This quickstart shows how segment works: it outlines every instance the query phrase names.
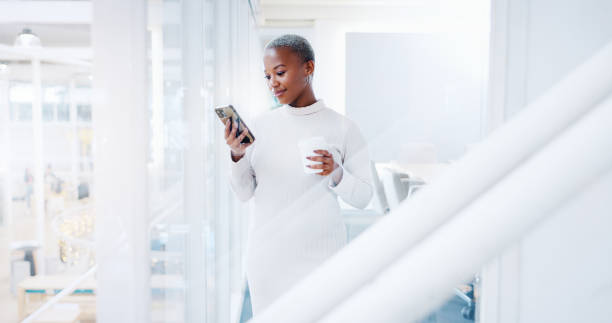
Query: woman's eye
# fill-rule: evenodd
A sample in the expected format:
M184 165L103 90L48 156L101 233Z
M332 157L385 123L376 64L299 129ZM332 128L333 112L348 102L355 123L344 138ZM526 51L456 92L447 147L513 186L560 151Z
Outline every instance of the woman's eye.
M271 78L271 76L269 75L265 75L264 78L268 80L272 79Z
M282 76L285 72L286 71L282 71L275 73L279 76Z

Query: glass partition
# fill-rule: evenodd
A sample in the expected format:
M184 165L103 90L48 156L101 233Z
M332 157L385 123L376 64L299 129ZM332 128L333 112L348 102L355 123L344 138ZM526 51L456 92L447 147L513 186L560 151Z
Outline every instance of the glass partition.
M91 105L91 80L87 77L90 72L88 67L42 61L24 54L23 59L6 63L9 67L0 77L1 141L2 164L0 162L0 175L2 186L1 230L2 244L0 250L6 271L1 271L9 285L1 285L3 316L8 322L19 322L35 312L79 277L95 266L95 251L93 245L95 228L91 205L93 198L90 194L92 169L91 148L92 127L90 112L88 120L77 120L77 104ZM63 310L59 308L75 304L80 308L77 312L82 322L95 320L95 290L91 278L55 306L44 311L46 316L55 311L75 313L74 307Z
M223 126L212 111L216 105L231 103L240 108L246 117L258 107L244 104L252 101L253 93L244 90L255 87L248 82L255 80L252 74L259 64L260 43L254 30L255 24L247 1L149 0L148 4L148 106L150 125L149 156L148 161L150 196L151 316L153 322L229 322L235 320L240 310L244 280L242 266L246 228L248 218L245 206L237 202L229 188L225 175L227 171L227 151L222 135ZM255 86L264 84L260 80Z

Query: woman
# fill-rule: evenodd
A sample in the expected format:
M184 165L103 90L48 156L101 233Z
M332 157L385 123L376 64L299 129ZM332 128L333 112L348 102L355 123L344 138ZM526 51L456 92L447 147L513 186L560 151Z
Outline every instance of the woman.
M265 113L254 120L252 129L257 139L253 144L240 144L248 132L248 128L236 137L237 126L226 123L225 138L231 150L231 186L238 197L242 202L254 197L254 211L250 223L247 259L247 272L254 314L258 313L287 291L296 283L346 244L346 232L341 216L337 196L355 207L364 208L370 201L372 194L369 159L365 140L354 123L343 116L326 107L323 101L316 99L311 83L315 67L313 50L307 40L297 35L284 35L272 41L266 46L264 56L265 77L269 88L283 106L278 109ZM298 149L298 142L313 137L323 137L329 149L315 149L307 159L317 163L307 167L321 171L316 174L309 174L304 171L302 156Z

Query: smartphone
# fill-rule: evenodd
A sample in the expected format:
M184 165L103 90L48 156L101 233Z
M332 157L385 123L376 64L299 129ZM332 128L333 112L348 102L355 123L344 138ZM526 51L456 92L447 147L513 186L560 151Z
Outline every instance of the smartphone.
M243 129L247 128L248 132L244 139L240 142L244 144L252 143L256 140L250 129L246 125L235 109L232 105L223 106L217 107L216 106L215 111L221 122L225 125L226 120L230 119L233 121L230 125L230 132L235 123L239 126L236 132L236 138L242 133Z

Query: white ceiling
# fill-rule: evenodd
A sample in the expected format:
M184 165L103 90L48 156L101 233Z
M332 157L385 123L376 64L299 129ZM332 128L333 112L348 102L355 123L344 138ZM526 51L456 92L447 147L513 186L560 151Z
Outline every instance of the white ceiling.
M259 24L263 26L280 27L297 27L311 24L317 20L369 20L373 19L382 20L400 20L413 15L417 12L438 7L441 0L250 0L255 9Z
M91 59L90 43L91 23L91 0L26 0L22 1L8 0L0 0L0 45L12 46L16 37L23 28L29 28L40 37L44 48L55 55L67 56L72 52L75 59ZM452 0L250 0L255 10L259 24L264 27L299 28L309 27L317 20L366 20L370 19L401 20L438 5L442 1L454 1ZM5 53L0 53L0 60L13 60ZM266 38L266 28L262 28L262 37Z
M90 47L91 2L86 0L68 0L18 1L0 0L0 44L12 45L16 36L23 28L28 27L41 38L44 47ZM310 25L317 19L351 19L355 20L372 19L382 19L395 20L414 15L414 12L439 5L440 0L250 0L256 11L259 23L263 26L284 27L302 27Z

